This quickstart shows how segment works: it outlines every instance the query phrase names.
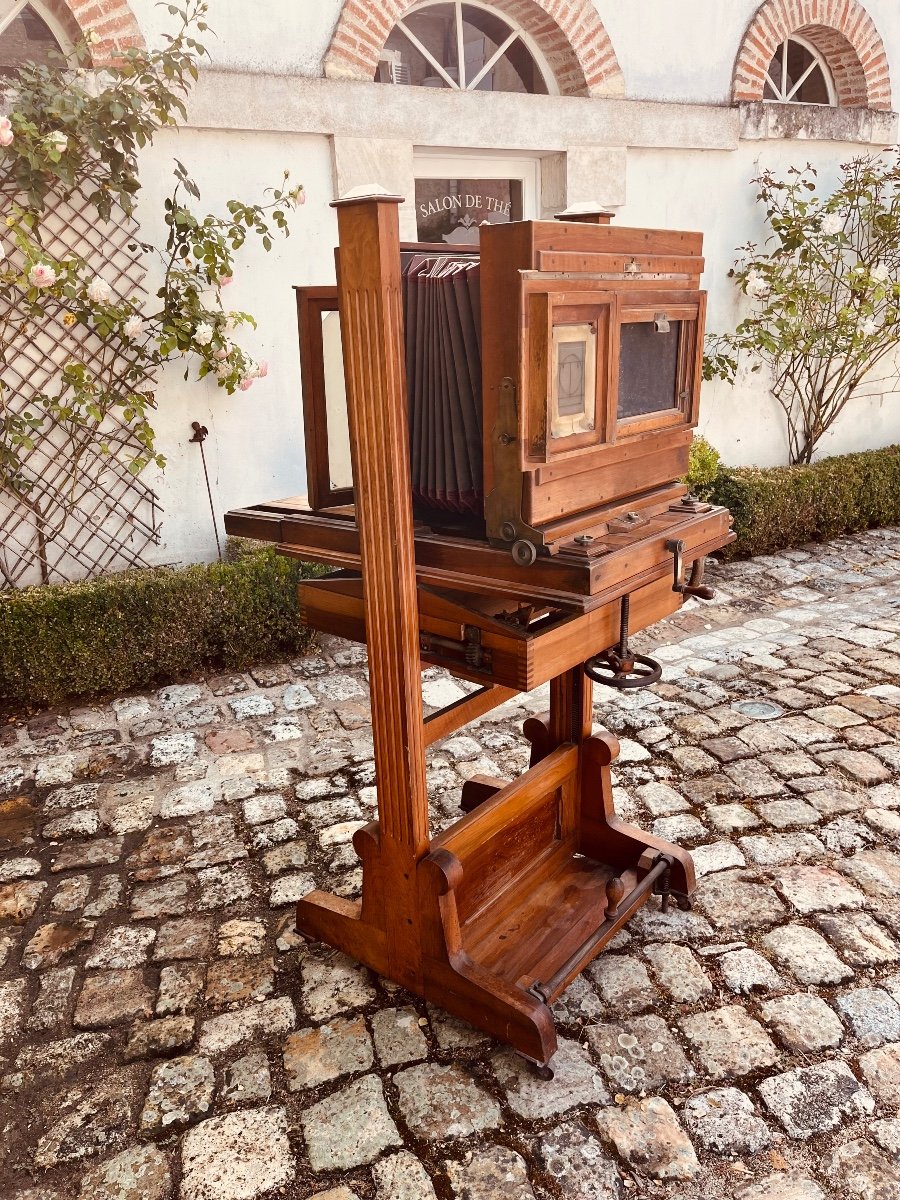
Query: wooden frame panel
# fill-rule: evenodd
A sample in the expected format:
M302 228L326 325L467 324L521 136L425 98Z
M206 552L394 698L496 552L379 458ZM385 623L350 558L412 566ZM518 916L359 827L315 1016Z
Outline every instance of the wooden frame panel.
M620 296L617 311L617 330L613 343L617 357L615 397L611 399L608 417L612 434L609 441L617 442L637 436L658 433L665 430L696 425L699 406L699 394L702 377L702 350L707 298L705 292L671 290L664 293L652 293L642 296ZM650 322L660 313L681 324L677 352L675 388L676 404L671 408L629 417L618 416L621 331L623 325Z
M302 398L308 497L311 509L319 511L351 504L354 497L353 488L333 488L331 479L327 403L322 326L323 313L339 312L338 287L295 287L300 345Z

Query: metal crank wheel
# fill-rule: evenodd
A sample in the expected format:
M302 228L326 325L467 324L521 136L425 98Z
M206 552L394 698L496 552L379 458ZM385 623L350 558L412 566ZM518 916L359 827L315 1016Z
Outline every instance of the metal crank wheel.
M661 679L662 665L648 656L631 653L624 659L615 651L609 650L588 660L584 668L585 672L593 681L617 689L632 689L650 686Z
M630 596L622 597L620 615L620 639L617 647L609 649L589 659L584 666L584 671L590 679L603 685L618 689L635 689L653 685L661 679L662 665L648 656L632 653L629 648L629 634Z

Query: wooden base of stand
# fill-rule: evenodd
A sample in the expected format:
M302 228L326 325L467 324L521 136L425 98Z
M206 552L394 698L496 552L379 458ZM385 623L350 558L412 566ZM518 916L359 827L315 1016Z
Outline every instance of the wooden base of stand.
M317 890L298 903L297 929L308 937L329 943L381 974L505 1042L536 1063L547 1064L558 1045L550 1005L651 895L653 884L664 875L666 885L686 898L695 888L690 854L617 819L613 808L609 767L619 750L611 733L580 737L554 745L554 719L530 718L526 728L533 745L533 765L515 782L473 780L464 790L465 817L435 839L416 865L406 907L399 902L389 845L382 840L377 822L358 831L353 841L363 865L362 901L351 902ZM575 681L572 673L557 682L570 691ZM405 951L397 958L397 925Z

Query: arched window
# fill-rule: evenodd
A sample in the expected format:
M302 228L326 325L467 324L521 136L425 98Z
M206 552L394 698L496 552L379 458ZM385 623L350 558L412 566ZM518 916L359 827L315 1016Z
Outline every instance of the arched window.
M767 70L763 98L768 101L787 102L833 106L837 103L834 83L825 59L813 45L797 35L792 35L779 44Z
M38 7L24 0L0 0L0 77L8 77L14 74L18 68L29 62L51 66L60 66L67 40L52 27L46 15L41 12Z
M384 82L471 91L494 91L545 94L558 91L554 78L536 47L522 28L486 5L461 1L423 0L398 20L381 52L376 79Z

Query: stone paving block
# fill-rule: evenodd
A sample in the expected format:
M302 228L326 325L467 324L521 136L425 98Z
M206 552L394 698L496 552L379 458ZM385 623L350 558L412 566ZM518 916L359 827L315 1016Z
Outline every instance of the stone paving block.
M486 1034L458 1018L429 1003L427 1009L433 1034L440 1049L457 1051L471 1049L482 1045L489 1040Z
M155 993L147 982L140 968L129 969L104 971L87 976L80 992L73 1019L74 1026L81 1028L94 1028L121 1023L135 1018L152 1016Z
M319 1027L304 1029L290 1035L284 1044L283 1059L289 1088L293 1091L314 1087L347 1074L368 1070L373 1065L373 1048L364 1020L360 1017L355 1019L336 1019Z
M259 1036L263 1037L286 1033L295 1025L295 1011L292 1001L287 997L278 997L210 1018L203 1023L198 1044L199 1051L203 1053L218 1053L228 1050L246 1040Z
M91 1158L100 1153L114 1152L124 1147L137 1099L136 1078L131 1070L106 1071L96 1082L62 1090L55 1096L49 1126L39 1139L34 1151L34 1162L39 1168L50 1168Z
M242 868L214 866L197 872L202 891L199 907L205 910L220 908L251 898L253 894L253 882L248 872Z
M197 739L195 735L190 733L172 733L155 738L151 741L150 766L161 767L180 764L192 760L198 752Z
M39 990L28 1021L28 1028L40 1031L52 1030L61 1025L67 1010L76 972L74 966L46 970L41 974ZM0 997L4 987L11 987L11 984L0 985ZM0 1015L0 1031L3 1027L3 1019ZM0 998L0 1014L4 1004Z
M732 993L745 994L755 990L767 991L779 989L784 986L784 981L766 959L751 949L740 949L723 954L717 960L726 985Z
M30 918L37 909L41 897L48 885L43 882L24 880L0 887L0 919L7 920L22 924Z
M821 763L835 766L855 782L868 787L891 780L891 771L872 754L864 751L841 750L823 753L819 756Z
M310 1017L316 1021L322 1021L341 1013L367 1004L375 999L375 992L370 983L366 972L343 954L335 954L324 960L312 955L305 958L301 965L303 1003Z
M763 1021L770 1026L787 1049L806 1054L839 1045L844 1036L844 1026L832 1008L821 997L808 993L796 993L763 1003L759 1008Z
M731 1006L682 1018L679 1024L693 1046L702 1069L714 1080L744 1074L773 1065L778 1059L778 1050L761 1025L750 1017L742 1007Z
M746 861L740 849L732 843L724 841L695 847L692 853L696 874L698 878L717 872L747 865Z
M692 1144L679 1124L675 1113L667 1102L659 1096L643 1100L633 1101L601 1111L596 1118L601 1136L610 1141L619 1155L635 1169L656 1179L691 1179L699 1173L700 1167Z
M633 937L650 941L670 942L695 946L715 936L713 928L707 919L696 911L683 912L673 905L665 914L655 904L646 904L628 922L628 930Z
M288 1124L284 1108L274 1107L247 1110L210 1118L189 1131L183 1139L181 1200L253 1200L291 1181L294 1175L294 1161L288 1137Z
M702 911L717 930L732 933L741 933L765 928L786 918L786 910L773 889L758 882L743 872L727 871L706 878L699 884L694 903Z
M556 1182L566 1200L618 1200L622 1195L622 1178L613 1159L607 1153L598 1139L579 1120L555 1127L534 1144L535 1157ZM506 1193L499 1189L494 1195L505 1198Z
M550 1064L554 1073L553 1079L548 1081L539 1079L530 1064L512 1050L504 1049L496 1053L491 1060L491 1066L511 1108L522 1117L529 1120L542 1119L565 1112L578 1105L593 1103L609 1103L609 1096L599 1071L594 1065L587 1051L576 1042L565 1038L559 1038L558 1048Z
M221 958L209 964L206 979L206 1003L213 1007L231 1007L235 1005L264 999L271 994L274 988L274 966L271 958L260 957Z
M50 862L50 871L56 873L67 870L90 867L118 862L121 856L124 840L121 836L106 838L100 838L85 842L70 843L59 849Z
M575 978L562 994L550 1007L554 1017L562 1026L573 1025L580 1029L587 1023L600 1020L606 1012L606 1006L600 999L590 982L582 975Z
M408 1151L404 1150L387 1157L374 1164L372 1172L376 1187L376 1200L436 1200L435 1192L428 1174L421 1162Z
M421 1028L419 1015L413 1007L399 1009L387 1008L375 1013L372 1018L372 1029L376 1053L382 1066L400 1065L427 1057L428 1043Z
M477 1151L462 1162L447 1161L445 1169L457 1200L535 1200L535 1194L530 1184L525 1160L518 1154L505 1146L491 1146Z
M766 1123L757 1115L748 1094L735 1088L720 1088L696 1095L688 1099L681 1110L681 1118L688 1132L705 1151L732 1156L756 1154L771 1143L773 1135Z
M194 1037L194 1018L189 1016L170 1016L140 1023L133 1027L127 1044L123 1052L124 1060L130 1060L159 1057L176 1050L184 1050L190 1047Z
M845 909L859 909L865 905L866 899L863 893L848 883L842 875L826 867L814 865L806 865L786 868L777 873L777 887L786 900L803 915L818 912L832 912Z
M795 1172L778 1172L740 1189L735 1194L735 1200L826 1200L825 1194L813 1179Z
M900 856L887 849L861 851L842 863L841 868L854 879L867 894L874 897L895 897L900 891Z
M787 925L769 932L762 939L762 944L781 964L791 971L801 984L825 985L840 983L852 977L855 971L842 961L823 938L813 930L800 925Z
M348 1170L373 1161L387 1149L402 1145L402 1140L385 1104L381 1081L374 1075L366 1075L308 1109L300 1117L310 1163L314 1171Z
M111 929L97 942L85 965L89 969L107 968L116 969L139 966L147 961L149 950L156 938L156 931L151 928L128 926L116 926Z
M225 1072L223 1085L220 1094L221 1101L227 1104L268 1103L272 1092L271 1076L267 1056L263 1051L251 1053L237 1059L229 1065Z
M618 1013L636 1013L646 1010L656 1002L658 995L643 964L632 956L606 953L595 960L588 968L588 974L595 984L603 1001Z
M724 834L733 834L749 829L757 828L760 824L760 819L751 810L740 804L722 804L710 808L706 814L707 820L718 831Z
M143 1145L124 1151L100 1165L89 1170L81 1181L79 1200L169 1200L172 1194L171 1173L167 1157L154 1145Z
M740 847L749 861L765 867L779 866L821 857L826 854L826 847L819 837L807 832L744 836L738 839Z
M437 1140L460 1137L497 1127L502 1123L500 1109L492 1097L459 1065L443 1066L429 1063L404 1069L393 1077L398 1092L400 1109L407 1124L417 1136ZM531 1093L526 1093L526 1102L531 1099Z
M657 1016L647 1015L620 1022L612 1022L588 1027L585 1032L588 1043L615 1091L638 1093L660 1089L671 1083L684 1083L694 1078L694 1071L664 1020Z
M203 988L205 969L202 963L185 963L163 967L160 972L159 985L155 1009L157 1016L192 1012L198 1005Z
M674 1001L682 1003L693 1003L712 992L712 985L705 972L687 947L671 942L646 944L643 951L655 974L658 983Z
M668 816L688 810L689 805L682 795L669 785L659 782L654 782L642 786L637 789L637 795L641 802L654 817Z
M783 1126L790 1138L803 1139L835 1129L846 1119L850 1120L871 1114L874 1110L874 1101L871 1094L859 1083L846 1063L842 1061L826 1061L812 1066L799 1068L762 1080L758 1090L770 1112Z
M900 1167L883 1154L868 1141L857 1139L838 1147L831 1155L828 1164L828 1177L835 1183L841 1194L851 1200L889 1200L900 1195Z
M884 988L868 987L845 992L837 996L834 1001L836 1008L848 1024L856 1037L863 1045L874 1047L900 1039L900 1007Z
M23 978L0 983L0 1046L14 1038L24 1021L26 1006L26 982Z
M872 1122L867 1129L878 1145L888 1152L894 1162L900 1161L900 1118L891 1118Z
M900 1042L875 1048L860 1057L859 1063L865 1082L878 1100L895 1108L900 1097Z
M176 1128L208 1112L212 1104L215 1087L215 1074L209 1059L198 1056L185 1056L158 1065L153 1069L140 1121L141 1131L148 1132Z

